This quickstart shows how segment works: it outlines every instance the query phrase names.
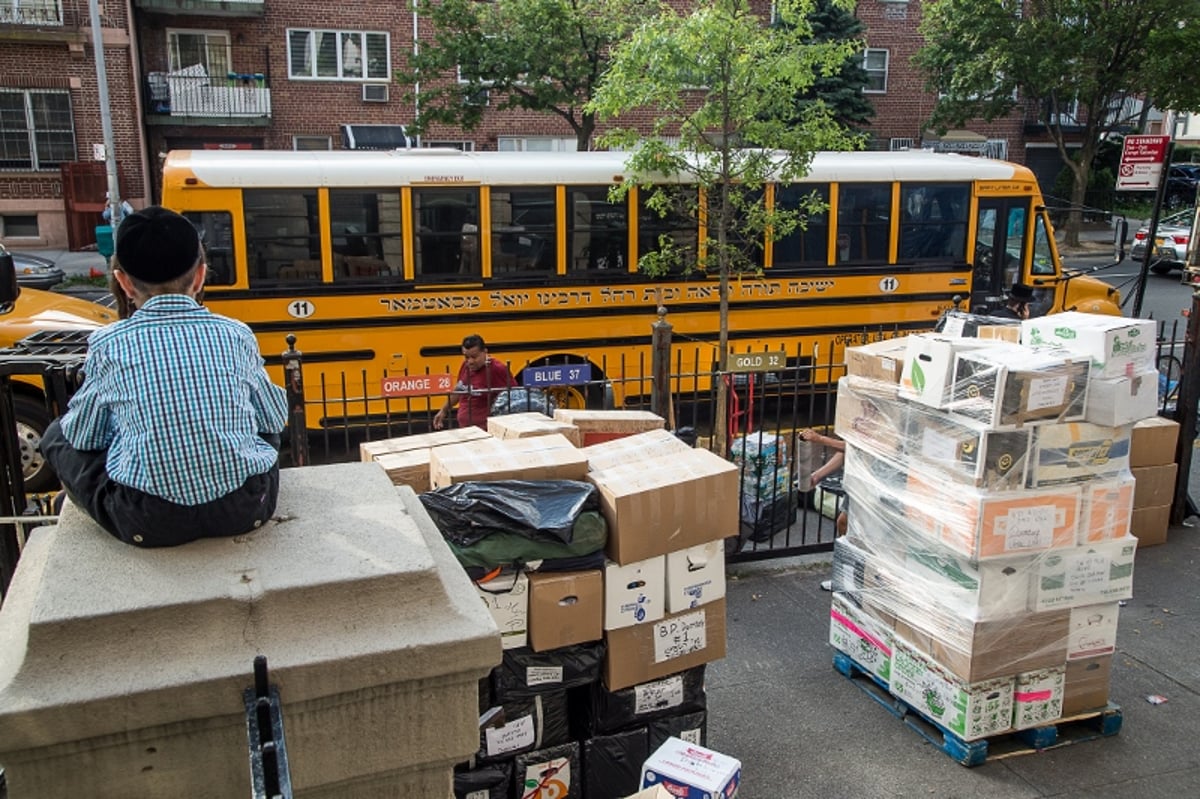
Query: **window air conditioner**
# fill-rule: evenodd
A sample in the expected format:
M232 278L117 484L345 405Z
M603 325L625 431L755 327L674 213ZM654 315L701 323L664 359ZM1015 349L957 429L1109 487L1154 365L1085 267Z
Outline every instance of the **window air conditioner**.
M368 83L362 85L362 98L363 102L374 102L381 103L388 102L389 98L389 84L374 84Z

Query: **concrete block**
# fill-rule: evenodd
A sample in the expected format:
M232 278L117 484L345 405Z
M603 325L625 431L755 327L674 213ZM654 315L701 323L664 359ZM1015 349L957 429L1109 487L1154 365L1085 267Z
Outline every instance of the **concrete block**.
M394 487L377 465L356 463L283 470L276 520L247 536L204 540L174 548L142 550L122 544L69 504L57 525L32 536L0 615L0 753L12 797L88 796L97 799L170 796L223 797L249 795L249 764L242 694L252 683L252 659L267 655L272 682L279 686L296 797L448 797L451 767L477 749L477 681L501 660L500 636L493 621L412 491Z

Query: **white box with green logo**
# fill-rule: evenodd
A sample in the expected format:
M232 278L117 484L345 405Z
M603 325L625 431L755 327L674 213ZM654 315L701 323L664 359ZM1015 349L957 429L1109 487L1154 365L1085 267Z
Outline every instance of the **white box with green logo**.
M1092 359L1092 378L1114 378L1155 368L1156 340L1156 325L1154 321L1078 312L1066 312L1025 320L1021 324L1021 343L1027 345L1057 345L1085 354Z
M1013 677L992 679L969 684L956 677L943 667L901 639L896 638L893 650L890 691L917 710L963 740L972 740L1005 732L1011 728L1013 715L1014 681Z

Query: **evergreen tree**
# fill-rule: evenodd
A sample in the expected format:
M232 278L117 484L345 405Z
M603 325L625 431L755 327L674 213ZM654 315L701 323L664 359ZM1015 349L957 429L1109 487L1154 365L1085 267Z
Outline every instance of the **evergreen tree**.
M876 112L863 90L869 81L860 52L849 56L836 73L818 75L813 85L796 96L797 118L802 118L805 109L818 100L824 103L838 123L852 130L868 125ZM861 40L865 27L850 10L832 0L818 0L807 20L812 30L812 42L839 42Z

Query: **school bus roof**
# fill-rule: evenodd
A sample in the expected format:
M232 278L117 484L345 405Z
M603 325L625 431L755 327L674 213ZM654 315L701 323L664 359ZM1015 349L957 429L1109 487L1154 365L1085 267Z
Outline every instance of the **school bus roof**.
M438 148L384 151L363 151L177 150L169 153L164 170L164 186L171 190L193 185L252 188L351 187L422 185L546 185L558 183L581 185L609 184L624 173L628 152L517 153L505 152L462 152ZM816 154L804 182L831 182L1013 180L1035 180L1031 171L1021 165L977 157L921 151L893 152L824 152Z

